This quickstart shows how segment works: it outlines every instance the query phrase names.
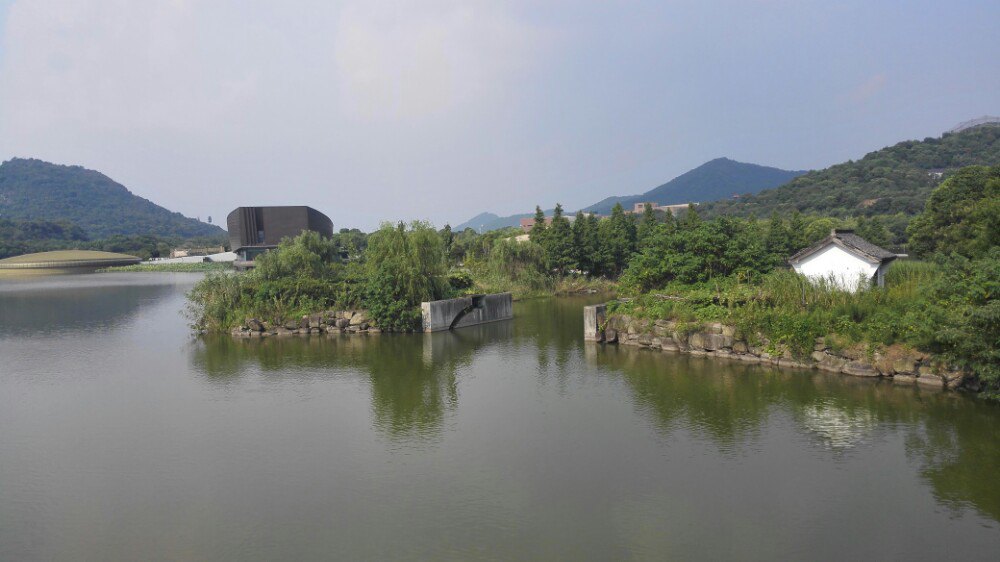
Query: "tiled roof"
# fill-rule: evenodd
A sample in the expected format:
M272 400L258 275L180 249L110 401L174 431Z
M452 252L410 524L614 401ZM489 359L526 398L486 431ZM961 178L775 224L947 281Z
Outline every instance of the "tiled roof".
M798 262L832 243L841 246L873 261L881 262L897 258L896 254L880 247L855 234L850 230L834 230L830 235L815 245L802 250L789 258L789 262Z

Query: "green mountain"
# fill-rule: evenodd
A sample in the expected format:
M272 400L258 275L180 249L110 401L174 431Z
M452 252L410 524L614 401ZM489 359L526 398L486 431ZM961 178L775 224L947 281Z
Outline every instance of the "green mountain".
M622 196L612 196L580 210L608 215L616 203L620 203L629 211L637 202L652 202L662 205L710 201L740 195L756 193L782 184L806 172L790 171L753 164L739 162L726 158L717 158L701 165L675 178L640 195ZM485 231L518 225L521 218L534 217L534 211L502 217L489 213L482 213L452 229L458 231L468 228Z
M781 185L807 172L803 171L791 171L754 164L738 162L727 158L717 158L701 165L641 195L618 197L611 197L583 209L586 212L594 212L600 214L609 214L616 203L621 203L627 210L640 202L652 202L662 205L712 201L755 193Z
M766 216L777 213L782 215L796 211L836 216L914 215L922 211L930 192L955 169L970 165L1000 165L1000 126L988 122L983 124L921 141L906 141L870 153L857 161L850 161L805 174L779 187L738 199L720 200L698 208L706 215L728 214Z
M174 238L210 237L224 234L224 229L170 211L132 193L127 189L101 173L78 166L57 165L35 159L14 159L0 164L0 219L19 221L40 221L76 224L91 240L118 235L151 235Z

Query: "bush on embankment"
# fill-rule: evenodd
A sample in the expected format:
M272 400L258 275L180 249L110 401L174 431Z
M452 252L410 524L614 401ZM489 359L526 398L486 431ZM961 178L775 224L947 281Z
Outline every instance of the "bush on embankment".
M996 299L1000 291L1000 248L981 259L973 261L956 255L933 262L898 262L888 271L885 288L873 288L855 293L839 290L823 283L813 283L791 271L781 270L749 279L732 276L692 285L673 284L614 305L611 310L632 316L674 320L695 326L707 322L722 322L737 326L745 338L760 337L801 357L810 353L817 338L826 337L843 345L863 346L873 351L876 347L900 344L933 354L976 376L986 394L1000 399L1000 304Z
M386 224L370 237L362 260L345 262L341 260L337 243L312 232L306 232L295 238L283 240L278 248L257 258L255 269L244 273L225 273L206 276L189 294L190 312L196 328L208 331L227 331L251 318L277 324L309 314L334 309L366 308L376 325L385 330L405 331L415 329L419 320L420 301L444 298L453 292L447 281L443 250L440 239L434 230L425 223L414 222L410 226Z

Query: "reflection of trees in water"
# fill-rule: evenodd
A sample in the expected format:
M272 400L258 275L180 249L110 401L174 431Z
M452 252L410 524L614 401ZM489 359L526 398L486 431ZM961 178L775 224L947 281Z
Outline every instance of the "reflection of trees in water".
M313 371L354 370L366 373L370 384L374 427L392 438L432 438L440 433L446 413L455 409L458 401L456 374L460 367L471 362L475 353L491 343L509 338L511 327L509 321L427 335L422 334L406 335L397 334L249 339L236 339L226 336L202 337L192 356L195 367L209 377L219 381L233 380L245 372L248 365L259 365L263 371L298 376L318 376Z
M1000 472L1000 407L980 401L946 399L933 401L927 409L928 420L912 431L907 441L907 453L922 462L921 476L932 484L937 500L953 508L970 504L991 518L1000 521L1000 488L997 484L997 476Z
M583 321L583 306L603 301L602 297L586 296L588 297L570 297L533 299L516 303L513 337L514 344L523 349L534 348L539 373L546 374L553 366L559 388L564 389L571 373L570 366L574 358L579 356L582 345Z
M989 518L1000 521L1000 486L995 485L1000 462L1000 407L967 396L895 386L889 383L811 372L789 372L753 365L595 344L584 349L590 363L620 373L631 389L636 406L666 433L682 426L710 437L722 451L729 451L758 434L775 408L781 408L823 447L840 453L867 441L875 431L903 431L909 457L920 462L920 477L930 484L938 501L954 507L971 506Z

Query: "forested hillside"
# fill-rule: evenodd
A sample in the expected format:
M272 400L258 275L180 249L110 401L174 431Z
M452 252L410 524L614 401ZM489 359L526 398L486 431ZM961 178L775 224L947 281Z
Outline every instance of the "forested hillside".
M778 188L766 190L752 196L720 201L703 205L700 210L708 216L723 214L769 216L773 213L786 214L794 211L840 217L890 215L900 214L913 215L921 212L931 191L955 170L963 166L1000 164L1000 126L985 125L956 133L918 141L906 141L868 154L858 161L850 161L803 175Z
M617 197L611 197L583 209L584 212L595 212L599 214L609 214L616 203L620 203L628 210L637 202L652 202L663 205L706 202L729 198L733 196L757 193L765 189L776 187L805 173L805 171L792 171L754 164L739 162L726 158L716 158L640 195Z
M104 238L117 235L128 236L136 235L185 238L223 235L224 231L220 228L170 211L132 193L127 189L99 172L76 166L62 166L34 159L13 159L0 165L0 219L23 221L41 221L70 223L77 226L91 239Z
M806 172L791 171L754 164L738 162L727 158L717 158L701 165L677 177L642 194L608 197L599 202L581 209L587 213L593 212L602 215L609 215L616 204L620 204L629 212L637 202L651 202L663 205L712 201L738 195L757 193L762 190L778 186ZM503 217L490 213L482 213L455 227L456 231L472 228L481 232L518 225L521 218L533 217L533 213L527 212ZM546 215L551 215L552 209L545 211Z

